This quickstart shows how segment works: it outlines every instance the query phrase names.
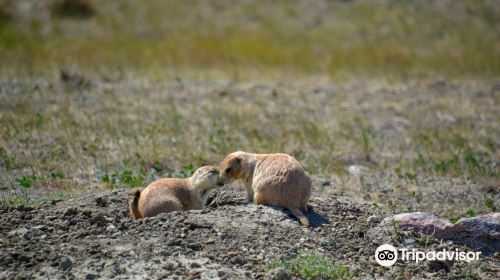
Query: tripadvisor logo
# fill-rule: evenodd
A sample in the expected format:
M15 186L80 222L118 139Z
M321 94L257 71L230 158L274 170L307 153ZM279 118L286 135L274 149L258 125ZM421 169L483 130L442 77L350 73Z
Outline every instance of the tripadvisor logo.
M377 248L375 254L375 258L376 262L382 266L389 267L395 264L398 258L398 253L396 249L396 248L389 244L383 244Z
M414 249L408 250L410 249L403 248L397 249L393 246L389 244L383 244L376 249L375 254L375 259L378 264L385 267L389 267L395 264L399 255L402 261L413 261L416 263L426 260L432 260L467 261L465 262L475 261L479 260L479 256L482 252L462 252L457 249L453 251L443 249L439 251L429 251L425 252Z

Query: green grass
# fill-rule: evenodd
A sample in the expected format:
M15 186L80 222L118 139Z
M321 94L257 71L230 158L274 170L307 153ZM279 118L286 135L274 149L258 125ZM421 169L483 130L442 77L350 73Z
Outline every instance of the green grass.
M491 197L487 197L485 200L485 206L489 208L491 211L492 212L496 212L497 209L492 198Z
M14 77L20 74L32 76L43 75L51 77L60 68L72 67L93 75L111 77L136 76L160 78L182 76L222 76L237 80L246 80L250 77L263 77L286 76L292 73L343 76L361 75L383 77L430 76L428 75L494 77L500 73L500 52L498 48L498 5L493 1L446 1L441 5L419 1L382 3L378 1L327 1L310 5L305 2L275 1L264 3L250 1L235 6L223 0L213 4L195 1L164 1L156 0L139 3L130 0L117 3L113 1L73 1L92 3L85 17L59 17L57 13L51 17L50 24L36 13L24 20L14 21L5 16L0 27L0 68L3 75ZM52 8L42 4L39 13Z
M292 275L306 279L346 279L350 278L350 272L347 267L340 265L336 265L326 258L315 252L309 253L302 252L294 258L285 261L279 260L274 260L261 267L265 271L269 271L276 268L283 267Z
M24 176L17 178L17 180L19 184L22 188L26 189L30 188L33 184L34 183L38 180L38 177L35 175L30 175L28 176Z
M449 220L451 223L455 223L462 218L467 217L473 217L477 216L477 214L475 210L470 208L468 209L467 209L465 213L461 215L454 216L449 218ZM485 197L484 200L484 204L488 210L492 212L492 213L496 212L496 208L495 203L491 197Z

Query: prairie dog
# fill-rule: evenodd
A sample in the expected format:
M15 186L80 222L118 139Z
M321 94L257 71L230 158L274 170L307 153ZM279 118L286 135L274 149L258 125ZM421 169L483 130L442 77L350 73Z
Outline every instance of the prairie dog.
M155 216L160 213L175 211L185 211L193 209L201 209L204 205L209 195L212 190L223 185L219 180L219 171L217 167L211 166L203 166L196 170L192 176L186 179L172 178L167 178L156 180L149 185L142 191L138 189L133 194L133 196L129 203L129 209L132 217L136 219Z
M299 162L292 156L285 154L256 154L239 151L230 154L222 161L219 167L221 180L225 185L235 180L241 180L245 183L245 187L247 192L247 198L249 202L253 201L257 204L268 204L283 207L289 209L299 220L304 227L309 227L309 220L300 209L306 209L308 201L311 195L312 182Z

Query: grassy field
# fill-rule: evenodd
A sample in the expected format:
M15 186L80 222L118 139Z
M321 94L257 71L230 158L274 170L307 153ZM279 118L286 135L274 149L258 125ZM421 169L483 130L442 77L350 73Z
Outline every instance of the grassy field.
M144 77L159 79L189 76L198 79L226 78L234 80L263 79L289 79L291 75L317 74L338 77L357 75L381 77L428 77L435 74L449 76L496 77L500 72L499 15L500 7L497 1L297 1L272 1L264 3L257 1L170 1L151 0L146 2L106 0L102 1L72 0L86 4L74 10L66 8L68 16L53 6L54 1L21 1L1 0L0 5L0 72L3 77L55 77L60 68L73 68L95 77L121 78Z
M227 153L237 150L260 152L284 152L296 156L325 187L380 204L393 204L398 212L412 210L433 211L451 218L493 211L499 204L499 123L500 83L494 79L500 74L499 5L494 1L383 1L273 2L242 1L237 6L221 1L82 1L90 4L88 13L64 16L47 1L0 1L0 172L3 204L35 203L32 199L57 198L101 188L141 187L156 178L166 176L187 176L201 164L217 164ZM12 3L36 3L21 9ZM360 176L352 169L364 169Z

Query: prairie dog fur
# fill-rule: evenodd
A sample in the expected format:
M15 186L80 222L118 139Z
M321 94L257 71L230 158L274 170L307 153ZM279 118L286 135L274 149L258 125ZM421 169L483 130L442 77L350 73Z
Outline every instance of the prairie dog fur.
M311 195L312 182L300 163L292 156L285 154L256 154L239 151L230 154L222 161L219 167L221 181L225 184L229 183L235 180L242 180L245 184L248 201L258 204L266 204L278 206L289 209L299 220L304 227L309 227L309 220L300 209L306 209L308 201Z
M135 190L129 203L130 215L136 219L155 216L160 213L175 211L185 211L193 209L202 209L211 191L216 188L223 185L219 180L219 171L217 167L211 166L203 166L196 170L192 176L186 179L172 178L167 178L156 180L146 187L143 191L139 190Z

